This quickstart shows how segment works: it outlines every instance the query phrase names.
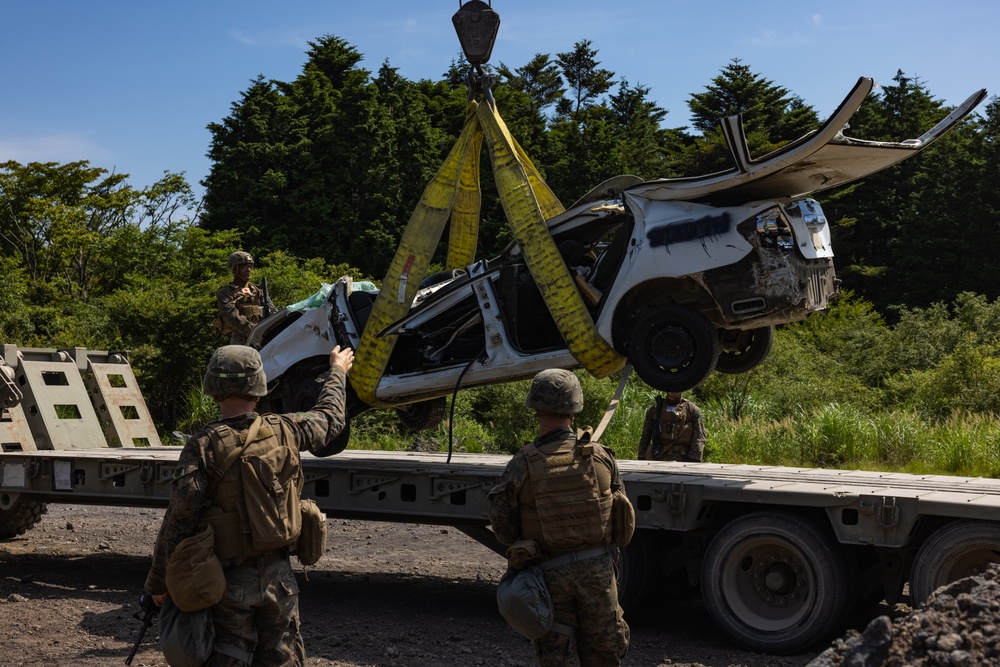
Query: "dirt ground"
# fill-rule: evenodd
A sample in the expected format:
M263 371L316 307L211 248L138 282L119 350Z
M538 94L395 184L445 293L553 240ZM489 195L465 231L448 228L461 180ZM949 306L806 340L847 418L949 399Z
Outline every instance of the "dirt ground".
M531 644L511 631L495 608L495 586L504 568L505 560L453 528L331 519L328 554L300 577L303 630L309 667L399 667L533 666ZM21 537L0 543L0 665L123 665L141 624L133 618L149 563L149 556L162 516L162 510L61 505L51 505L40 523ZM716 629L696 593L675 598L663 594L629 616L632 640L626 666L789 667L806 665L819 652L779 658L740 650ZM161 667L165 664L157 648L155 626L144 638L132 666ZM864 629L867 618L853 624Z

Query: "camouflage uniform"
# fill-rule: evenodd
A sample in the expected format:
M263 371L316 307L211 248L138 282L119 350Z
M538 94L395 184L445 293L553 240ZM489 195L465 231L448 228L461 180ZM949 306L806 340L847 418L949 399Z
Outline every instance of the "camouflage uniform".
M703 423L701 410L691 401L681 398L677 404L671 404L666 400L660 399L646 411L637 458L643 460L681 461L702 462L706 436L706 431ZM659 438L654 432L659 411Z
M219 652L219 643L235 647L240 651L252 651L254 666L303 665L305 653L299 629L298 588L286 548L270 554L225 567L226 591L221 602L212 608L217 649L207 664L213 667L236 667L245 664L241 660ZM201 512L206 506L206 491L216 462L207 428L189 439L179 457L169 504L154 547L153 563L145 584L147 593L157 595L166 593L165 577L167 561L178 543L196 532ZM295 445L318 455L345 427L345 402L346 374L339 367L333 367L315 408L311 411L280 416L294 435ZM218 422L244 433L256 419L257 414L252 412Z
M628 648L629 630L619 606L614 562L610 550L599 556L565 564L545 571L545 579L553 604L555 622L575 628L574 636L552 631L534 642L538 664L545 667L579 664L584 667L605 667L619 665ZM489 494L491 521L496 537L508 546L525 537L522 527L522 499L531 497L528 457L523 449L512 457L498 481ZM601 486L610 482L610 489L601 488L601 492L622 489L622 481L611 451L604 447L605 456L594 456L595 469L603 464L606 469L597 473ZM569 430L560 428L536 439L533 443L543 455L549 455L578 438ZM538 543L545 558L563 555L546 551L546 544ZM599 542L588 547L600 547Z
M221 288L217 293L217 303L220 317L224 326L223 332L227 329L231 331L230 344L239 345L245 345L251 332L256 324L263 318L263 309L265 301L263 290L255 284L249 282L244 285L234 282Z

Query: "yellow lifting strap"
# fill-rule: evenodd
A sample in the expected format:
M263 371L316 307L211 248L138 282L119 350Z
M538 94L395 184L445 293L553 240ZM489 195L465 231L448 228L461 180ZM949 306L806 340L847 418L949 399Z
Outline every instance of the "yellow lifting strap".
M469 101L464 129L437 173L427 185L406 227L361 337L351 375L352 385L362 401L377 408L393 405L376 399L376 389L395 344L395 336L378 337L378 333L408 312L451 214L447 269L462 268L474 261L480 213L479 156L484 133L487 139L500 198L517 243L549 309L574 358L596 377L604 377L621 369L625 361L601 338L544 221L562 212L564 208L507 129L493 106Z

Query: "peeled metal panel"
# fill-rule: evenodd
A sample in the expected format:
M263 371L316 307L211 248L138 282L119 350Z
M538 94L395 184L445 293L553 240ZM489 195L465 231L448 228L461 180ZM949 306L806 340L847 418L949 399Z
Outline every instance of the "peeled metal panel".
M64 353L54 353L51 361L20 359L17 371L19 379L23 378L24 397L22 405L29 426L36 437L36 445L38 449L64 450L107 447L105 437L89 397L76 363Z
M737 161L737 167L710 175L650 181L628 189L625 194L630 200L683 200L722 205L729 205L754 200L798 197L826 190L846 184L890 166L919 152L948 131L969 114L987 95L985 90L976 91L944 119L920 137L899 142L867 141L844 136L843 129L873 87L872 79L862 77L844 101L821 128L767 155L752 160L745 156L740 132L730 130L731 140L737 143L731 149Z
M88 359L89 373L87 383L93 393L92 398L98 417L104 425L108 435L108 444L113 447L160 446L161 444L150 414L129 364L126 361L103 363Z

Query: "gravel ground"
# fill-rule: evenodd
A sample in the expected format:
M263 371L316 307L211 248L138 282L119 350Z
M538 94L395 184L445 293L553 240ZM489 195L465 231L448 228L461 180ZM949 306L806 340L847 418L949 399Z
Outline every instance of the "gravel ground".
M309 667L471 666L526 667L534 664L530 643L509 629L495 608L495 586L506 565L503 559L455 529L437 526L331 520L329 550L321 561L300 575L303 628ZM163 511L135 508L52 505L40 523L21 537L0 542L0 623L6 630L0 641L0 666L29 665L122 665L141 624L133 618ZM737 648L715 628L697 594L676 596L660 591L649 604L629 615L633 643L624 664L631 666L802 667L819 653L780 657L757 654ZM165 664L157 649L155 627L142 642L133 666L160 667ZM875 613L851 623L862 629Z

